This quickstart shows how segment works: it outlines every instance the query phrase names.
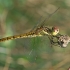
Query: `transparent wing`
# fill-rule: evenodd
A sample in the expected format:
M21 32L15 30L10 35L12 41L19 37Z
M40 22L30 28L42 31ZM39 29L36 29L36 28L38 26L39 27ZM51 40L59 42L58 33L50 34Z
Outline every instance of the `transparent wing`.
M52 15L54 15L54 13L56 13L60 7L59 7L52 13L50 15L45 17L44 19L43 19L43 16L41 16L36 26L34 26L34 28L32 30L33 30L39 27L43 27L45 25L45 21L48 21L49 18L51 17ZM42 20L43 19L43 20Z

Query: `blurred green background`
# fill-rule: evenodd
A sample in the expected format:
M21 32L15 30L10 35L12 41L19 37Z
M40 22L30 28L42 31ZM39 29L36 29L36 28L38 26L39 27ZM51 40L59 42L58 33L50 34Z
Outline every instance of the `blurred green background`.
M17 35L22 34L28 32L34 28L38 23L40 26L41 21L43 20L56 10L59 6L61 8L47 20L44 22L46 26L51 26L49 27L55 26L59 27L60 31L60 33L66 35L70 35L70 4L70 0L0 0L0 38L13 35ZM68 69L70 65L70 43L66 48L62 48L58 46L53 46L51 49L50 44L50 42L46 36L44 38L44 36L42 37L30 38L20 39L12 40L0 43L0 70L68 70ZM41 17L42 15L42 19Z

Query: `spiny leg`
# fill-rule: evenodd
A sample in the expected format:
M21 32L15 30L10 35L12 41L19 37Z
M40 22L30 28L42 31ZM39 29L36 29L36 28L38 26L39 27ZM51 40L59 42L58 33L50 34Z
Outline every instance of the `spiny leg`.
M48 35L48 37L50 41L51 46L51 48L53 44L53 40L52 37Z
M50 39L51 47L54 45L55 46L60 45L58 43L58 38L53 36L49 36L48 34L49 41ZM56 38L57 40L55 43L54 38Z

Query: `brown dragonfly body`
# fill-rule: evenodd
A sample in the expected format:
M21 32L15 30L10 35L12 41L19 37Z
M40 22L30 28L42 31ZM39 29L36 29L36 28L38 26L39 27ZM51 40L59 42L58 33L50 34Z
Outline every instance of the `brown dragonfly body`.
M3 38L0 39L0 42L3 42L9 40L20 38L28 38L29 37L30 38L39 36L50 35L57 35L59 33L59 29L56 27L49 28L45 26L44 25L43 27L44 23L45 20L50 18L59 8L57 8L57 10L53 12L53 13L48 16L48 18L45 18L42 23L42 26L37 28L36 30L28 32L29 33L23 33L25 34L11 36Z
M39 36L37 37L43 36L47 34L51 35L51 29L50 29L46 27L40 27L36 29L36 30L26 33L18 35L11 36L3 38L0 39L0 43L1 42L14 39L21 38L30 38L35 37Z

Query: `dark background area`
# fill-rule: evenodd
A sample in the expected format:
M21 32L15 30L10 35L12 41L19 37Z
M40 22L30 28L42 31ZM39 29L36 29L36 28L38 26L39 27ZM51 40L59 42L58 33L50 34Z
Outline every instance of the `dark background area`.
M44 22L45 23L44 26L53 27L51 26L56 26L60 29L60 33L66 35L70 35L70 0L0 0L0 38L2 38L8 36L17 35L25 33L31 31L29 30L33 30L36 25L38 25L40 26L41 21L42 21L51 14L59 7L60 7L57 12L52 15L49 19ZM70 43L66 48L62 48L57 45L57 46L50 47L50 42L46 35L42 37L30 38L12 40L0 43L0 70L67 70L70 66Z

